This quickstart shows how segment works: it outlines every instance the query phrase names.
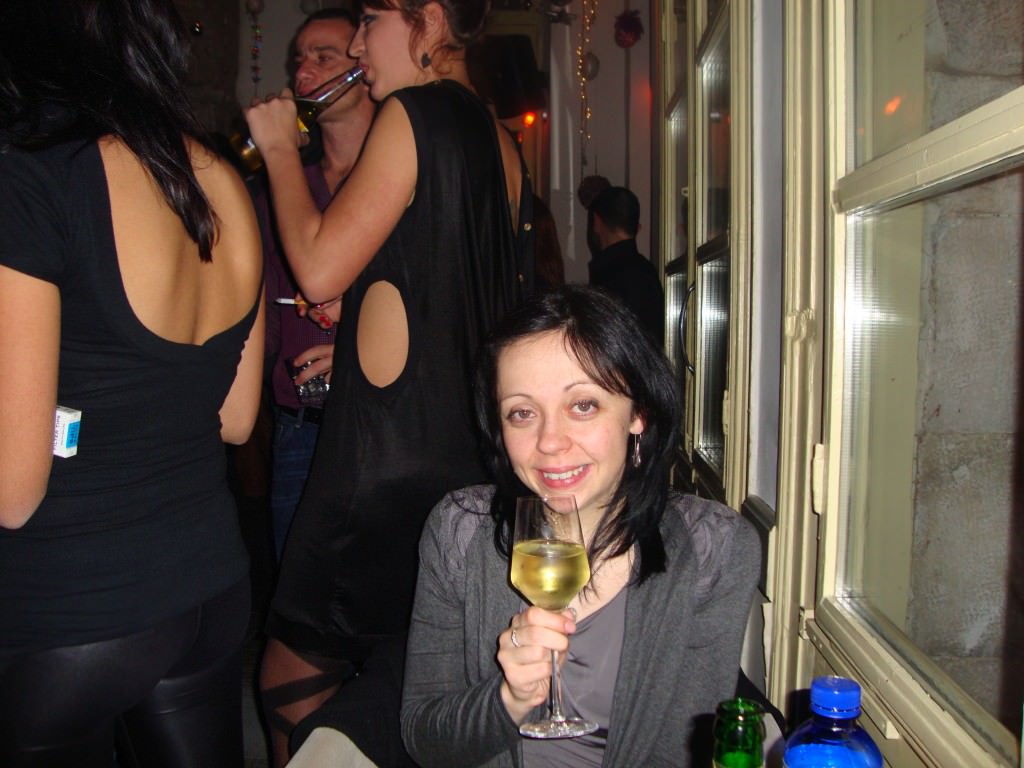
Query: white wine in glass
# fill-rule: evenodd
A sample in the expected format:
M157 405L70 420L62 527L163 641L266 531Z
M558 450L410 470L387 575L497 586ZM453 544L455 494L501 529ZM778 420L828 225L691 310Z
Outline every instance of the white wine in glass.
M515 544L512 562L512 582L521 594L534 605L553 611L563 611L589 579L590 573L585 549L579 544L547 540L525 540Z
M510 575L511 584L532 604L550 611L563 611L589 580L590 570L575 500L572 496L553 497L520 497L517 502ZM522 735L535 738L568 738L585 735L598 729L598 724L578 717L566 717L563 711L561 683L557 651L552 651L551 710L549 719L522 724L519 730Z

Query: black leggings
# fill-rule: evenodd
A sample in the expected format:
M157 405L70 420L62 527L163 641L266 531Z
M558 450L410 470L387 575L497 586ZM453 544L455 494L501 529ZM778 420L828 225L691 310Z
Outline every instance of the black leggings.
M118 765L151 768L229 768L243 764L241 647L249 617L250 591L247 579L197 607L146 630L117 639L41 651L15 658L0 675L0 766L7 768L39 767L110 768L114 764L115 735L118 731Z

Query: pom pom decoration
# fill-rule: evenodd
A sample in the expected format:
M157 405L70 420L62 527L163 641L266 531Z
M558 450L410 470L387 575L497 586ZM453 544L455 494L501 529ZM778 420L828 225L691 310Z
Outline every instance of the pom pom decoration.
M250 49L250 55L251 61L250 66L251 80L253 84L253 95L255 99L259 94L259 83L262 79L260 58L262 46L262 29L260 25L258 16L265 6L263 0L246 0L246 7L250 20L250 27L252 35L252 43Z
M638 10L626 10L617 16L614 23L614 40L619 47L627 49L635 45L643 35L644 30Z

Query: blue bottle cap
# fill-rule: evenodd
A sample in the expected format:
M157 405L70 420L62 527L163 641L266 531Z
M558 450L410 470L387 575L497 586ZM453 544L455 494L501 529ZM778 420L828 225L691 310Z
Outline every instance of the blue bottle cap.
M861 690L860 685L851 679L835 676L824 676L813 679L810 690L811 708L814 713L831 718L842 719L855 718L860 714Z

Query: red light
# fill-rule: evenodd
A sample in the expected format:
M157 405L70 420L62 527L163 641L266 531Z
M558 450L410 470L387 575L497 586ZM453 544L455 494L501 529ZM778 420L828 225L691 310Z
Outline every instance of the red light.
M536 121L537 118L536 113L532 112L526 112L523 116L523 125L528 128L532 126Z
M887 102L884 107L884 115L890 116L896 113L901 106L902 98L901 96L895 96Z

